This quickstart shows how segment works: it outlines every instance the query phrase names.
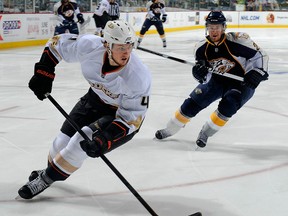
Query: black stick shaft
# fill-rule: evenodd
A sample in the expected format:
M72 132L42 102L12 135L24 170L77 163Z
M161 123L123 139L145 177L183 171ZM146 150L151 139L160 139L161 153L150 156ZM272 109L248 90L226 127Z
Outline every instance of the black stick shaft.
M139 50L154 54L162 57L176 61L181 63L188 64L194 66L195 64L191 62L189 62L185 60L171 56L157 52L141 47L136 48L139 49Z
M130 191L140 202L152 216L158 216L154 211L148 204L124 177L115 167L106 157L104 154L101 154L100 156L101 158L110 168L118 177L123 183ZM86 140L90 140L90 139L79 127L74 121L65 111L51 95L47 93L46 96L52 103L63 115L75 130L80 133L81 136Z
M143 51L160 56L164 58L165 58L189 65L194 66L195 64L191 62L178 58L164 54L154 51L141 47L137 47L137 49ZM213 73L230 78L236 80L243 82L244 81L243 77L238 76L233 74L227 73L219 73L215 71L211 70L208 70L212 73Z

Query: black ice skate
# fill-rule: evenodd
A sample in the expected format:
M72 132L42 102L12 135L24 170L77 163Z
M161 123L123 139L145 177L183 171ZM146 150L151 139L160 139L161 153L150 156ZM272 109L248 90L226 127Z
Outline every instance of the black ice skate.
M174 122L177 120L172 119L171 118L167 124L167 127L163 129L159 130L156 131L155 136L158 140L164 139L173 135L177 133L180 129L184 127L184 125L180 126L180 125Z
M18 193L21 198L26 199L31 199L42 192L47 188L54 182L47 176L45 171L42 172L44 173L42 173L36 178L30 182L27 183L18 190Z
M196 143L198 147L203 148L205 147L207 143L208 137L203 130L201 130L196 141Z
M171 132L169 130L165 129L162 129L157 131L156 130L155 137L160 140L163 139L167 138L168 137L172 136Z

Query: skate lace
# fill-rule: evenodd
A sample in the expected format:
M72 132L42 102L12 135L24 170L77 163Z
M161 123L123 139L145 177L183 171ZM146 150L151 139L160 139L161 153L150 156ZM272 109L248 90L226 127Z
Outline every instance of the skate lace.
M33 195L34 195L44 190L48 187L49 187L49 183L48 185L42 178L41 175L39 176L35 179L32 181L27 185L30 190L32 194Z

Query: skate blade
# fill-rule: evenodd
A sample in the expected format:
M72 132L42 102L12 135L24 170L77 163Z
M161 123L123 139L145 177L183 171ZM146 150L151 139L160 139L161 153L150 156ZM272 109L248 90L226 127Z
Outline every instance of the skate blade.
M155 137L154 136L152 140L155 141L161 142L166 141L168 140L160 139L159 139Z
M197 212L195 213L188 216L202 216L202 213L201 212Z
M23 198L19 195L15 197L15 200L20 201L27 200Z
M195 151L201 152L205 151L205 148L201 147L200 147L197 145L196 144Z

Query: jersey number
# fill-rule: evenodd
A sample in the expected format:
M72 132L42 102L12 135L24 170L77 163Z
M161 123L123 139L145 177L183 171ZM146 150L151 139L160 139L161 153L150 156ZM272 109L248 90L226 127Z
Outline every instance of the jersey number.
M145 96L147 97L142 97L141 105L144 106L146 106L148 109L149 105L149 96Z

